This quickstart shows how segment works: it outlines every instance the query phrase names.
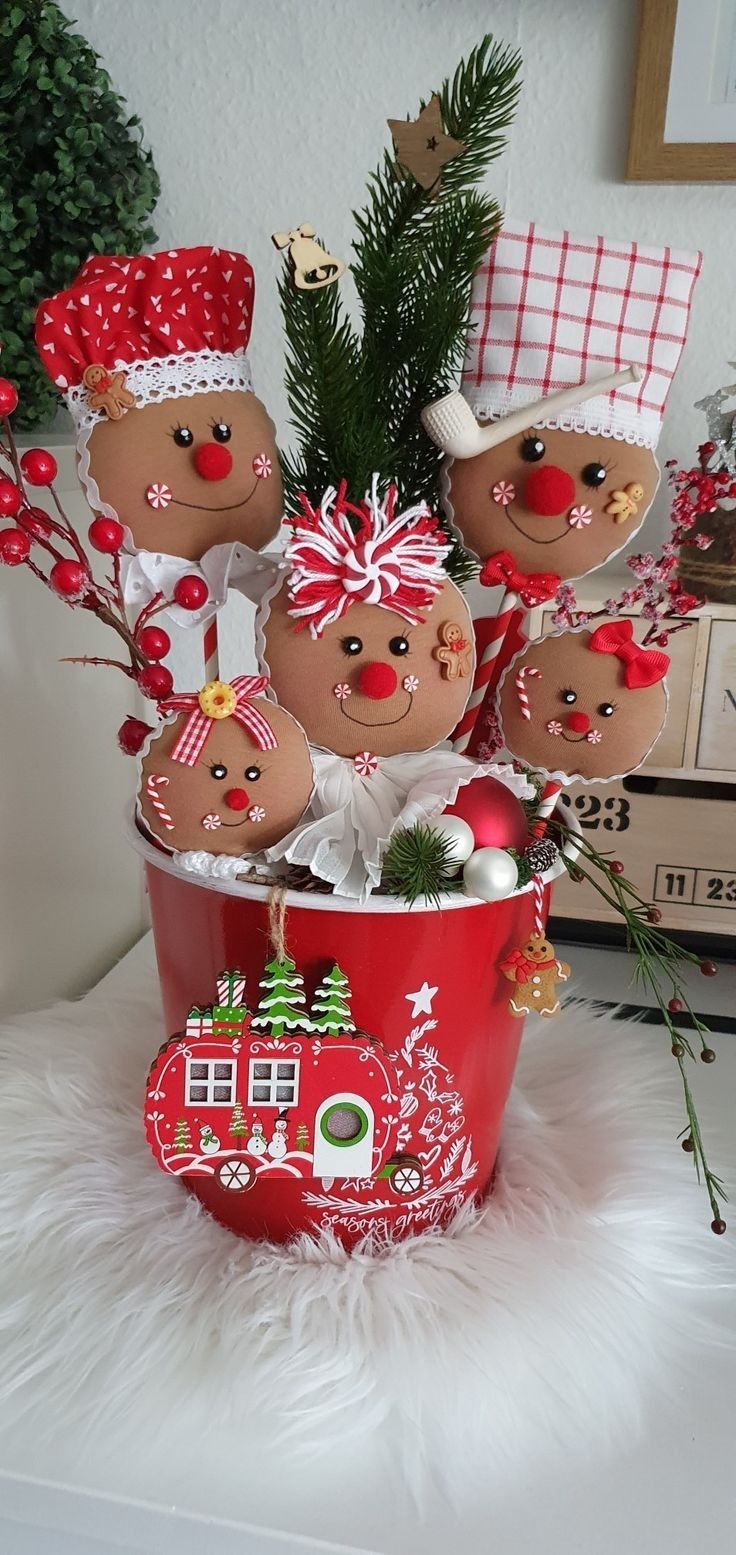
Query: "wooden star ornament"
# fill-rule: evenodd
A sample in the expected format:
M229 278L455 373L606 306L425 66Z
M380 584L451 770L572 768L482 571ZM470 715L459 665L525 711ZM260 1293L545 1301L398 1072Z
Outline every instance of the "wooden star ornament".
M465 145L445 133L442 123L440 98L434 93L429 102L420 112L416 120L412 121L388 119L387 123L393 139L395 153L398 164L404 169L426 190L432 189L440 180L443 166L464 153Z

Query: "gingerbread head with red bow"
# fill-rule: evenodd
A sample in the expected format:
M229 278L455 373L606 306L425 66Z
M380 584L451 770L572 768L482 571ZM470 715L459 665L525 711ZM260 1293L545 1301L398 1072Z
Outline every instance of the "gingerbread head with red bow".
M146 830L168 851L247 856L274 845L299 822L312 792L312 768L305 734L288 712L262 697L268 682L259 676L238 676L230 683L214 681L197 694L174 695L160 705L165 721L144 747L140 767L138 815Z
M665 678L670 662L666 653L641 647L635 641L630 618L608 621L596 629L578 628L552 633L526 645L509 664L498 688L498 705L504 743L513 757L550 778L564 783L575 780L590 783L622 776L640 767L664 727L667 708Z
M129 532L129 549L199 561L215 546L240 542L256 551L277 533L282 515L282 490L273 423L253 391L247 354L253 312L254 282L252 266L243 254L200 246L141 256L96 256L86 261L72 287L40 303L35 322L40 359L64 398L76 426L80 477L94 512L119 519Z
M362 752L378 757L428 750L451 733L469 698L474 664L473 631L467 604L443 568L450 547L436 518L422 506L397 513L395 487L380 497L376 481L364 502L350 503L345 486L328 491L317 507L303 497L301 515L291 521L292 537L286 548L284 575L261 608L259 622L263 668L279 701L301 722L312 744L340 756L355 757Z
M473 283L470 330L461 393L452 393L425 410L422 418L429 435L448 457L442 473L446 512L464 546L485 564L482 581L512 589L528 606L553 596L562 581L588 574L627 546L641 525L657 489L659 473L654 453L668 391L685 341L691 297L702 256L670 249L544 231L535 225L507 224L494 242Z

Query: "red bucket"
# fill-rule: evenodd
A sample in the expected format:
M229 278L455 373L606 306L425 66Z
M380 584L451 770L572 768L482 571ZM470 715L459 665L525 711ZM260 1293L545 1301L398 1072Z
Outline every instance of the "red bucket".
M468 1200L480 1202L489 1191L523 1026L508 1008L512 984L497 970L502 959L526 941L534 926L534 902L529 886L503 902L491 903L450 895L441 909L417 904L409 910L394 898L374 896L365 906L329 895L287 892L285 940L310 998L331 964L338 963L350 981L354 1026L383 1044L381 1072L386 1143L366 1172L365 1162L350 1179L319 1167L319 1175L304 1176L308 1155L296 1177L264 1160L243 1191L231 1191L213 1175L181 1175L185 1185L221 1223L239 1235L284 1242L298 1233L330 1229L348 1246L370 1232L398 1238L442 1225ZM217 980L226 968L245 975L245 1004L253 1009L269 954L269 888L240 882L194 880L135 831L131 839L145 859L153 929L167 1032L183 1033L191 1007L215 1004ZM304 1084L292 1128L318 1133L313 1084ZM545 877L544 915L548 912L550 880L565 867L560 862ZM278 1114L274 1100L272 1118L264 1107L266 1133ZM302 1044L314 1066L315 1043ZM334 1052L327 1041L320 1046L334 1065ZM354 1096L355 1077L342 1080Z

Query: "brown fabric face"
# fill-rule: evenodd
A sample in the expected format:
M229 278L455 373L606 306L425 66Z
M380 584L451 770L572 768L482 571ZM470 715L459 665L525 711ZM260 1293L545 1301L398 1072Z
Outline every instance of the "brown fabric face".
M302 724L311 743L346 757L366 751L382 756L429 749L450 735L465 707L472 687L473 631L469 611L459 590L448 580L437 595L422 624L413 625L389 609L359 601L351 605L341 620L327 627L321 638L313 639L307 629L295 631L295 620L287 614L289 602L286 583L272 600L264 630L266 670L279 703L287 707ZM455 677L446 675L447 665L435 655L447 642L448 634L466 646L453 659L469 652ZM460 628L459 638L447 631L448 624ZM370 695L364 687L383 691L383 695Z
M88 444L90 471L102 499L130 529L137 548L199 560L213 544L240 541L258 550L277 534L283 511L282 487L273 424L264 406L251 392L230 390L177 397L126 412L119 420L103 420L94 425ZM232 471L222 479L208 480L199 475L194 460L198 448L213 441L213 426L221 422L231 428L231 437L224 445L232 456ZM168 506L156 509L146 501L146 490L155 484L168 486L172 499ZM179 447L172 436L178 427L188 427L194 436L190 447ZM261 479L253 467L260 454L271 461L271 475Z
M640 765L664 726L667 699L663 682L632 690L625 685L625 666L615 654L595 652L588 647L592 633L585 630L550 635L530 644L510 665L499 687L499 706L504 742L512 755L530 767L553 775L562 773L569 779L606 780L632 772ZM523 718L521 695L528 697L530 719ZM521 694L516 681L521 670L526 670ZM581 718L587 718L588 729L574 728ZM530 673L532 669L540 671L537 678Z
M172 851L202 850L214 854L246 855L274 845L300 821L312 791L312 769L305 735L288 713L259 697L254 701L280 742L276 750L260 751L247 731L232 717L214 720L201 756L193 767L171 759L171 754L189 715L181 714L155 736L143 761L139 793L139 809L151 833ZM248 801L236 810L226 798L235 790ZM174 827L168 825L152 800L154 794L165 808ZM221 825L203 825L204 818L218 817ZM260 820L248 816L259 807L266 812Z
M653 451L605 437L556 429L542 429L528 434L544 443L544 456L535 462L522 458L523 437L518 436L474 458L452 461L448 467L449 501L452 518L465 546L482 561L499 551L509 551L521 572L556 572L563 580L579 577L600 566L633 537L643 520L657 488L658 473ZM554 517L537 513L526 504L524 494L528 479L547 465L565 472L574 480L574 494ZM639 485L643 495L632 504L618 504L619 514L604 511L615 502L613 493ZM602 485L592 488L581 477L588 465L607 466ZM493 499L493 488L502 482L512 485L515 496L505 505ZM592 520L579 527L569 520L575 506L591 509ZM629 516L616 521L628 509Z

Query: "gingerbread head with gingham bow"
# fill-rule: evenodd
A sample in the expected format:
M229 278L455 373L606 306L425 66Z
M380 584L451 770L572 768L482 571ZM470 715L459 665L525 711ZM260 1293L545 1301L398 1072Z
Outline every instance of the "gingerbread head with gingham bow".
M369 753L373 758L429 749L449 735L468 701L473 671L472 625L466 603L444 570L450 545L436 517L422 505L399 511L395 486L381 493L377 477L364 501L349 501L345 483L327 491L317 506L302 497L300 513L292 517L283 575L262 605L259 619L263 668L278 699L303 724L311 743L343 757ZM462 652L452 653L452 674L448 674L447 643L463 644Z
M577 628L552 633L526 645L511 662L499 685L498 703L504 743L514 757L553 780L595 782L623 776L639 767L655 743L665 722L667 707L665 680L670 661L666 653L637 645L631 619L610 620L595 629Z
M692 292L702 256L648 245L546 231L533 224L506 223L473 281L470 327L461 390L424 410L426 431L448 456L443 473L445 508L464 545L482 561L509 552L520 574L553 573L561 580L586 575L628 545L642 523L656 491L659 473L654 453L669 388L685 341Z

